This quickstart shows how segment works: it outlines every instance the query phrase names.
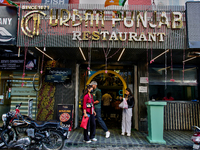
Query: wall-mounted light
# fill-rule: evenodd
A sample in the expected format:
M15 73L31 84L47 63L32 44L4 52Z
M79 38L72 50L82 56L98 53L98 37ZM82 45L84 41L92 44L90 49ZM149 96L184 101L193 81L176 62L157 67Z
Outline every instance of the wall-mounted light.
M44 52L37 47L35 47L35 48L46 56L52 60L54 60L54 59Z
M117 61L119 61L121 58L125 50L125 48L124 48L121 53Z
M81 53L84 60L86 61L86 58L80 46L79 49Z

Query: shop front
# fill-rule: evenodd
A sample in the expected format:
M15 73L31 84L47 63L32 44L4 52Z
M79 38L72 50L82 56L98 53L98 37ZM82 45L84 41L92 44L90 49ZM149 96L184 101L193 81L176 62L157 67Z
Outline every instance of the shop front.
M26 61L24 59L24 53L21 53L20 48L18 51L17 43L18 13L18 9L15 7L4 6L0 6L0 117L4 113L6 113L11 110L15 109L15 106L23 101L22 111L20 111L24 114L28 114L28 99L36 99L36 94L32 88L30 88L32 84L31 85L34 72L37 68L37 61L32 55L28 53ZM23 73L25 73L24 75L23 77Z
M103 5L98 5L70 4L66 5L34 4L21 4L20 9L20 19L17 45L23 49L27 48L35 55L40 57L39 67L44 78L47 77L46 68L55 68L58 70L62 68L71 69L71 76L70 81L58 80L52 82L44 81L41 89L38 93L38 111L37 120L44 120L55 119L57 115L55 110L58 104L74 104L74 128L78 127L82 112L81 108L83 91L86 85L95 79L103 94L108 93L112 94L112 102L110 108L110 115L111 121L115 121L118 116L115 103L121 95L123 97L125 88L128 87L133 91L135 99L135 104L133 114L133 128L146 131L147 121L146 122L147 114L145 102L151 100L162 100L168 92L174 92L173 94L175 101L182 100L191 100L191 98L198 96L197 78L196 76L197 68L193 70L187 75L186 69L190 69L196 67L190 63L183 65L182 61L187 59L186 40L186 33L185 10L184 6L157 6L153 5L143 6L138 5L121 7L115 6L106 9ZM181 69L185 69L185 74L181 73ZM187 94L181 91L186 91ZM179 93L173 91L179 91Z

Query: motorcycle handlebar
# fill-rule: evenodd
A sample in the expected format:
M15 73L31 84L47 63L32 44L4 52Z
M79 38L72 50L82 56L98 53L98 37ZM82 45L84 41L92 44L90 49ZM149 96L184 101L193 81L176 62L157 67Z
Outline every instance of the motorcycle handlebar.
M21 101L21 103L16 105L16 108L19 107L17 108L21 107L22 103Z

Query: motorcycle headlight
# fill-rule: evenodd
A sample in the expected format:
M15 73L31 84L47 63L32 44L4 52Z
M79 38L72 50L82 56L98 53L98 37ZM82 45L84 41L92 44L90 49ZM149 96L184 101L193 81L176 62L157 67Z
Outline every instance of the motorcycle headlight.
M7 116L8 115L4 114L2 116L2 120L4 123L7 119Z

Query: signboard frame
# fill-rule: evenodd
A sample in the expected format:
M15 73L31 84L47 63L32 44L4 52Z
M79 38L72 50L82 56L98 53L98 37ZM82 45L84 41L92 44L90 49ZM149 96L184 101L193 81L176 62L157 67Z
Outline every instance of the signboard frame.
M57 120L61 122L62 122L61 125L62 127L69 128L69 130L70 132L73 126L73 121L74 109L74 105L72 104L58 104L57 107L57 111L58 109L57 114ZM63 118L65 119L62 120L62 118ZM65 120L66 118L66 121L63 120Z

